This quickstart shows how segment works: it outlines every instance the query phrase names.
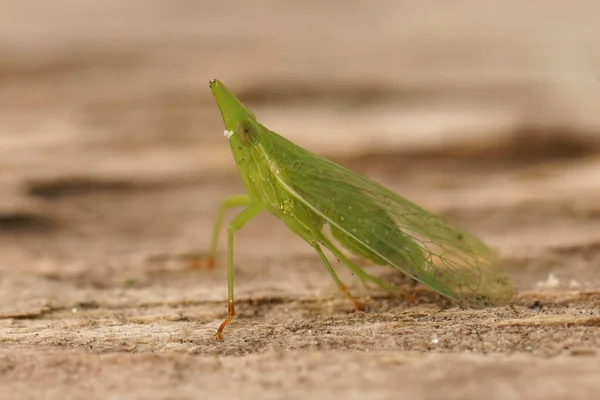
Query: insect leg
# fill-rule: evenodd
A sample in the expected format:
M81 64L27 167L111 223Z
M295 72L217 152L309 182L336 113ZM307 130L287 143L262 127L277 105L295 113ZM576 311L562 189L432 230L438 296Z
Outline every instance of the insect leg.
M227 210L234 207L240 206L249 205L252 201L248 195L244 194L245 195L238 195L230 196L226 198L222 201L218 211L216 221L214 226L212 238L211 243L209 250L209 257L207 261L207 268L212 269L215 263L217 246L219 232L222 224L223 219Z
M392 292L398 292L399 288L380 279L369 274L355 264L350 260L324 235L320 234L319 237L319 241L329 250L353 273L359 277L363 283L367 282L371 282L383 289Z
M265 204L261 203L252 203L232 220L228 228L228 263L227 267L228 289L228 312L227 317L220 325L215 335L217 339L222 339L222 333L224 329L231 321L235 315L234 302L234 271L233 256L234 236L235 232L242 228L245 224L253 218L260 212L265 209Z
M319 244L315 241L314 243L310 243L311 245L316 251L324 264L330 273L335 282L340 290L354 305L358 311L365 311L365 306L353 297L346 287L341 281L333 268L326 257Z

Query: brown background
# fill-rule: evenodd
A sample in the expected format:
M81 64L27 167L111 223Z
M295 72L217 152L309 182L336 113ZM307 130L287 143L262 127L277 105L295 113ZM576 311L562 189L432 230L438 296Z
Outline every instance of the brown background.
M0 396L4 398L217 398L401 398L596 398L600 388L600 200L600 81L600 8L597 1L375 1L236 2L32 0L0 3ZM242 191L208 84L210 78L221 78L271 129L384 184L408 198L472 230L498 250L519 291L510 307L481 310L462 309L421 289L416 305L360 284L352 277L339 271L352 292L371 307L369 313L355 314L310 248L269 215L262 215L240 232L236 244L236 288L239 315L219 343L211 336L226 313L226 278L222 261L215 271L189 268L205 252L220 199ZM403 279L386 267L377 271L393 281ZM221 240L220 262L226 252Z

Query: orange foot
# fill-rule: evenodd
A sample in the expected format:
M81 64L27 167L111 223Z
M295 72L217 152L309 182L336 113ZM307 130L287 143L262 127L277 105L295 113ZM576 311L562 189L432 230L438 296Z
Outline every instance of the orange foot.
M214 257L191 256L189 260L189 265L190 269L212 270L215 268L216 264Z
M413 304L417 303L418 299L417 292L416 290L404 290L403 292L405 299L409 304Z

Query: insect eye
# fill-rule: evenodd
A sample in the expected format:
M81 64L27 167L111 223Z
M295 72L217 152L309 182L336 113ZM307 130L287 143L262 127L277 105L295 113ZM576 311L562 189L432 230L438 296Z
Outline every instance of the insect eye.
M248 120L243 120L238 123L236 130L236 135L239 139L242 144L246 146L250 146L256 141L258 128L255 122Z

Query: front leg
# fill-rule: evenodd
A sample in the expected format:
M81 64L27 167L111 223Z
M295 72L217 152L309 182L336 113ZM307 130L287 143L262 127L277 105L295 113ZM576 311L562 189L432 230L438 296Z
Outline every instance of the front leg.
M265 203L253 203L249 206L232 220L228 229L228 247L227 251L228 259L227 271L228 285L228 312L227 317L221 324L216 332L215 337L220 340L222 339L222 333L224 329L231 321L235 315L234 302L234 269L233 258L234 234L266 207Z
M251 198L246 194L241 195L235 195L227 197L221 202L214 227L210 246L209 248L208 257L205 261L205 268L210 269L214 268L216 261L216 255L219 233L225 214L227 210L234 207L250 205L252 202Z

